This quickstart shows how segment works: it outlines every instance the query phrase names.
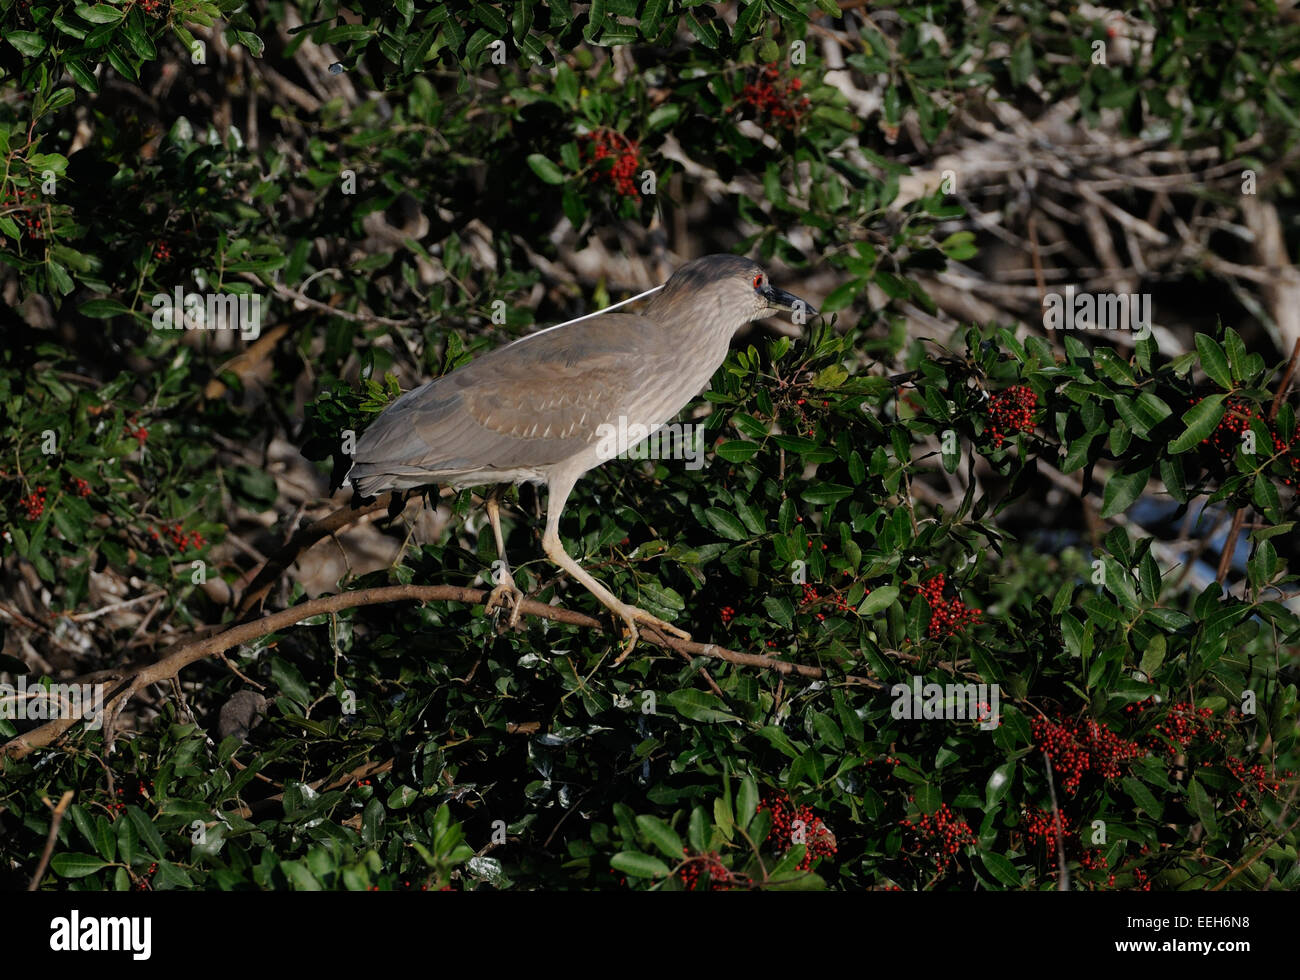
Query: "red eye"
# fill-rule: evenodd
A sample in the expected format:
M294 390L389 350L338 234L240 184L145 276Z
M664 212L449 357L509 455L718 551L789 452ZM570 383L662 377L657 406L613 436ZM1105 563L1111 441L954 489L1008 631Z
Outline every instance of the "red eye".
M763 278L761 274L754 276L753 283L753 288L757 290L761 288Z

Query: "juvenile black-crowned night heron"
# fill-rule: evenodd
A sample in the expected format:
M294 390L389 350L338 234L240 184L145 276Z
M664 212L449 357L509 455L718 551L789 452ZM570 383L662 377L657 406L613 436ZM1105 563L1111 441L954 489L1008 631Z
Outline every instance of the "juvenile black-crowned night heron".
M489 601L489 608L512 603L511 623L517 622L522 595L509 574L499 521L498 486L529 481L545 483L549 490L543 549L551 560L590 591L626 625L630 635L620 661L633 649L639 623L688 640L690 635L642 609L620 601L564 550L559 533L560 514L578 478L611 455L602 434L622 425L652 431L675 416L705 386L726 357L731 336L746 323L779 310L795 311L796 323L817 311L800 299L769 284L765 271L752 261L732 255L711 255L684 264L646 305L643 313L604 312L530 334L399 397L370 425L358 442L348 480L363 496L430 485L461 487L494 485L485 502L504 572Z

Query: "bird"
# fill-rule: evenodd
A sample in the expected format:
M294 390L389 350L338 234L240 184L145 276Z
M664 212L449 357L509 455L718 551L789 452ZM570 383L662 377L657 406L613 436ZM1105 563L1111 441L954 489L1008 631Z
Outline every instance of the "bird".
M620 600L566 552L559 534L561 513L579 478L611 455L599 435L623 420L652 432L673 417L706 387L727 356L732 335L748 322L789 310L796 325L818 312L809 303L772 285L762 266L739 255L713 254L692 260L679 267L638 313L604 311L531 333L397 397L357 439L346 481L365 499L383 492L438 486L457 488L490 486L484 504L500 561L498 583L486 603L490 611L511 606L510 626L517 624L523 597L510 572L499 521L500 494L508 485L531 482L548 486L543 550L547 558L598 598L626 627L628 642L615 663L621 663L636 646L639 625L689 641L690 634L645 610Z

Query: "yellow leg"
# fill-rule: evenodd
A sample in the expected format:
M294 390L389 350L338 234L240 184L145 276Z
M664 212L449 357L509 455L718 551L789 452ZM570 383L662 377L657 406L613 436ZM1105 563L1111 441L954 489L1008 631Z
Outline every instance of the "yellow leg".
M501 566L499 580L489 596L486 606L488 612L509 606L511 611L508 623L512 629L516 626L520 617L523 593L516 585L510 572L508 561L505 552L499 517L499 503L500 487L494 487L489 493L485 501L485 508L493 531L497 552Z
M558 566L583 585L604 605L623 621L629 633L628 643L616 660L615 665L622 663L635 647L638 637L637 624L648 625L669 635L689 640L690 634L644 610L621 601L584 569L564 549L559 537L558 528L560 514L574 481L570 479L551 481L547 509L547 523L543 538L543 548L548 557Z

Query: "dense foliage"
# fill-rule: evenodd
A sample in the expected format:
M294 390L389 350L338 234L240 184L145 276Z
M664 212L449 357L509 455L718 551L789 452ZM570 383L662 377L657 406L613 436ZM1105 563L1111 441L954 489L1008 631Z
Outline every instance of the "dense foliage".
M52 744L24 751L31 722L1 720L0 881L24 888L45 850L54 804L70 791L43 888L1291 889L1297 886L1296 477L1300 472L1289 350L1237 298L1224 298L1198 333L1162 312L1163 338L939 319L932 278L998 240L973 218L970 198L932 185L900 201L900 183L954 141L961 122L1017 102L1029 116L1071 103L1069 124L1101 138L1221 154L1233 182L1247 168L1271 175L1266 193L1293 211L1300 28L1268 3L1250 13L1140 3L1132 17L1155 30L1115 53L1115 29L1100 13L942 1L857 16L833 2L0 2L0 670L10 679L117 678L202 630L257 618L240 597L346 467L345 432L358 430L402 388L526 332L637 292L636 282L572 260L582 249L753 254L824 308L797 336L751 332L684 417L705 425L709 463L613 461L584 478L564 513L569 550L618 595L690 630L695 641L773 659L745 665L530 618L506 630L480 604L394 603L324 613L185 668L176 684L136 690L105 729L75 727ZM384 523L397 543L390 566L347 572L334 591L390 584L481 585L496 553L468 490L438 535ZM542 559L531 489L515 491L507 521L516 577L531 597L601 615L598 603ZM261 298L260 332L159 329L157 297L195 292ZM900 718L914 683L998 685L995 726L976 718ZM270 594L268 611L304 601L308 557ZM264 721L220 730L218 717L264 695ZM1179 255L1181 277L1205 275L1204 254Z

